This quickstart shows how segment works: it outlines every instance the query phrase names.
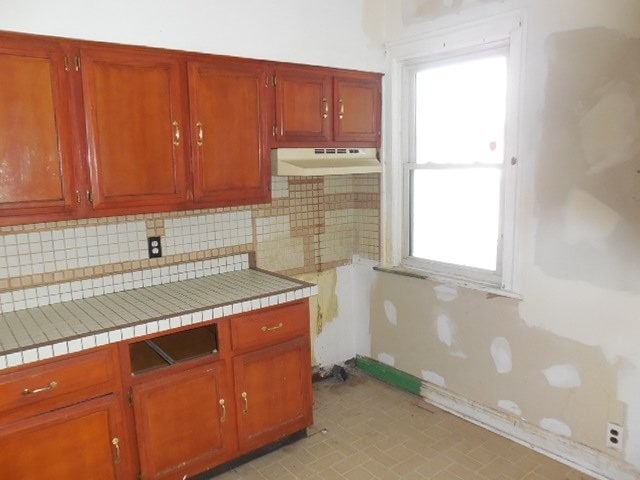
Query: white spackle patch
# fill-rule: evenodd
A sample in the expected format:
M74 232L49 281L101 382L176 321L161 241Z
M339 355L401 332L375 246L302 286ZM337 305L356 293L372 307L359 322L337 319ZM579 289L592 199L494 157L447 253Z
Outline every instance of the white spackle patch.
M465 353L461 351L453 351L452 353L451 351L451 356L463 359L467 359L468 357L469 356Z
M514 402L510 400L499 400L497 404L499 408L500 408L514 414L515 415L519 417L523 416L522 415L522 411L520 407Z
M540 421L539 425L544 429L555 434L567 437L572 437L572 431L570 427L562 421L552 418L545 418Z
M636 157L638 152L637 133L640 129L637 112L637 99L632 93L632 87L625 82L612 82L607 86L598 103L585 113L580 122L580 128L581 142L586 161L589 165L588 174L597 174L615 165L629 161Z
M438 299L445 302L449 302L455 300L458 296L458 289L456 286L448 285L439 285L434 287L434 291Z
M384 309L387 320L393 325L397 325L397 310L394 304L389 300L385 300L384 303Z
M379 353L378 356L378 360L383 363L390 366L394 366L395 364L395 360L394 356L391 355L386 353Z
M564 207L564 238L568 244L573 245L583 242L597 244L610 235L619 223L620 219L619 214L591 195L581 190L572 190Z
M511 347L507 339L503 337L498 337L493 340L490 348L491 354L498 373L503 374L511 372L512 368L512 352Z
M438 314L436 321L436 327L439 340L444 344L450 347L452 346L455 326L448 316L444 314Z
M424 370L422 370L422 378L426 381L434 384L441 387L445 387L445 379L440 375L432 371Z
M544 370L541 371L545 376L550 386L560 388L575 388L581 386L581 378L579 373L575 366L568 364L563 364L561 365L555 365Z

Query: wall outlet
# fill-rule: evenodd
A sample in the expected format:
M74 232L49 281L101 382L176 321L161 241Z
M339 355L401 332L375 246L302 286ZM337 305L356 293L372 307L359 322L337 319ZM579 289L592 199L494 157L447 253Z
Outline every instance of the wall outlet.
M157 236L153 237L148 237L148 246L149 258L157 258L162 257L161 238L162 237Z
M622 450L623 427L617 424L609 422L607 425L607 435L606 446L618 450Z

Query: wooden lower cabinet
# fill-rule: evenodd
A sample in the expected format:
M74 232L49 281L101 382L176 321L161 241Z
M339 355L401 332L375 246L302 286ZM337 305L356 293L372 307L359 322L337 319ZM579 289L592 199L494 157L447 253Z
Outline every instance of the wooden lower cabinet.
M166 478L181 478L199 473L227 460L235 449L234 433L235 429L230 391L225 385L224 362L219 361L212 364L176 373L171 373L132 387L133 406L140 464L141 477L146 480Z
M0 426L0 478L5 479L46 480L88 479L97 480L124 480L124 475L121 470L123 465L123 450L118 432L119 417L117 403L113 394L108 396L84 402L48 413Z
M49 480L145 480L186 479L303 430L312 424L311 368L308 300L302 300L128 341L0 373L0 479Z
M290 341L238 356L234 360L235 391L236 405L238 413L238 431L240 452L244 453L280 439L310 425L312 420L311 401L311 378L309 344L308 338L298 337Z

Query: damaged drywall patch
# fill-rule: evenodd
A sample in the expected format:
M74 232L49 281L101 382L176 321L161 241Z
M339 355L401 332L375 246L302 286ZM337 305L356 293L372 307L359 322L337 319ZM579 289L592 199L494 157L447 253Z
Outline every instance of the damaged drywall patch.
M586 192L578 189L573 189L569 194L564 210L564 238L569 245L575 245L581 242L585 242L595 245L607 238L614 231L620 220L620 216L613 210L593 196Z
M522 415L522 411L518 404L510 400L499 400L497 403L498 407L511 413L519 417L523 416Z
M557 419L551 418L544 418L539 422L540 427L546 430L555 434L567 437L572 437L572 431L570 427L565 423Z
M390 366L394 366L395 364L395 357L389 354L383 352L378 354L378 361Z
M558 388L575 388L580 387L582 383L580 375L575 366L568 364L562 365L554 365L542 371L550 386Z
M490 352L494 362L497 373L504 374L511 372L512 368L512 355L511 346L508 340L503 337L497 337L491 342Z
M596 103L584 112L579 124L581 144L584 152L585 159L589 166L588 174L597 174L615 165L629 161L640 153L640 144L637 133L640 129L638 102L640 101L633 93L633 88L628 81L611 81L603 88Z
M403 23L408 24L423 20L432 20L447 14L457 14L467 8L475 6L479 4L494 3L502 3L506 0L478 0L474 1L470 0L403 0L402 9Z
M548 60L544 106L540 120L542 129L536 166L536 201L535 264L554 277L590 283L612 290L636 290L640 287L639 262L629 260L640 258L640 223L636 220L640 195L640 138L636 133L640 124L640 38L627 37L620 31L598 27L551 33L547 38L545 55ZM562 233L564 242L558 242L558 232Z
M422 370L422 378L426 381L441 387L446 387L445 380L443 377L435 372L426 370Z
M385 300L383 303L385 314L387 319L389 323L393 325L397 325L397 310L394 304L389 300Z

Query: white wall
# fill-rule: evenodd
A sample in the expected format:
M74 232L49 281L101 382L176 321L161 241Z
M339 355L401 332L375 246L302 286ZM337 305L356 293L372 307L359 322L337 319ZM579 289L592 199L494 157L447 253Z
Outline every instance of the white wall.
M117 0L102 1L92 0L0 0L0 29L7 30L131 44L135 44L276 60L376 71L382 71L384 64L383 39L384 0L333 0L311 1L289 0Z
M388 3L387 26L391 41L519 9L525 18L524 77L521 85L517 265L522 301L498 299L460 288L443 297L437 283L378 274L371 298L372 357L394 360L396 367L427 379L436 379L450 390L490 408L518 404L511 411L536 426L564 425L560 432L583 444L622 458L640 469L640 203L640 2L629 0L406 0ZM605 447L606 421L622 422L626 428L622 455ZM491 346L509 343L510 371L496 367ZM400 126L387 97L386 145ZM389 239L389 226L398 213L387 196L383 230ZM551 378L561 370L581 379L570 384ZM386 195L394 190L387 171ZM393 323L388 315L389 305L395 306ZM402 162L386 154L386 161Z

